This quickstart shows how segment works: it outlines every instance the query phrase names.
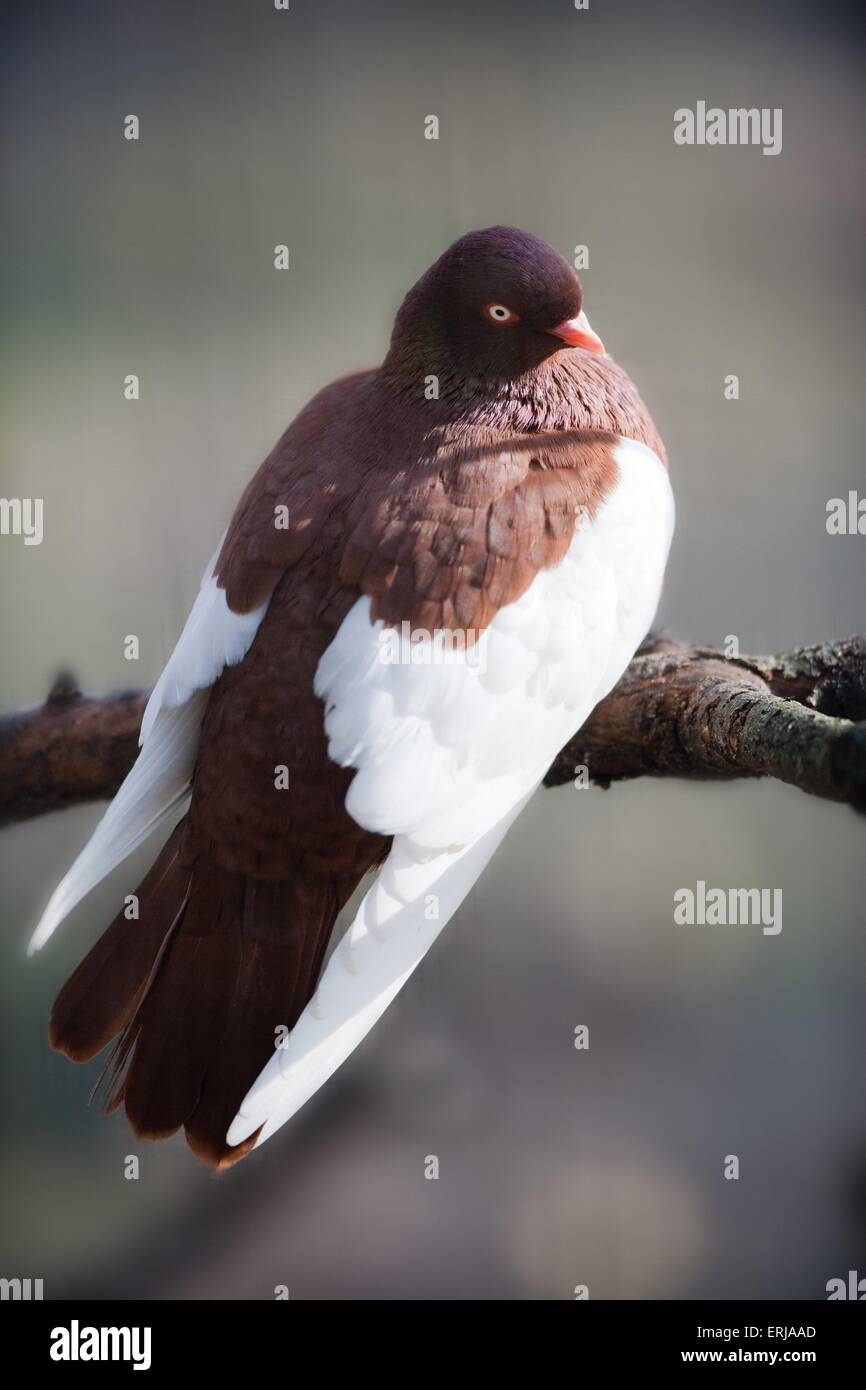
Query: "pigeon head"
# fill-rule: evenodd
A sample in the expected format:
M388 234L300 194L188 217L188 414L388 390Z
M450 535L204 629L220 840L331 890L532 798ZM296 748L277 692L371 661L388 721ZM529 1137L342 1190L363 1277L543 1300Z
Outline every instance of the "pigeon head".
M465 234L442 255L408 293L396 318L386 367L404 377L432 374L449 379L496 382L513 380L532 370L557 351L579 349L602 354L604 349L582 310L582 286L574 270L555 250L534 235L508 227L495 227Z

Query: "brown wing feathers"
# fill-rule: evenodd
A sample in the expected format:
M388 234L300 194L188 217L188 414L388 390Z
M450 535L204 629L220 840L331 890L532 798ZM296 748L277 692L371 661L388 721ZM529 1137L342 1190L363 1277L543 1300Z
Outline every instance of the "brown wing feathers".
M557 436L531 435L436 455L410 494L378 481L350 512L347 540L340 567L340 577L372 598L372 617L395 625L405 620L429 631L439 628L484 629L500 608L522 596L539 571L562 560L581 516L591 518L616 481L615 435L599 431L569 431Z

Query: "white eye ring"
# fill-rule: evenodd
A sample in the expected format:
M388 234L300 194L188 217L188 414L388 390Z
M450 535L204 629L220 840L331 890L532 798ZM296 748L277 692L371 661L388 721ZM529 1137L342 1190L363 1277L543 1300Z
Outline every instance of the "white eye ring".
M515 312L503 304L494 302L489 303L484 306L483 314L489 321L498 325L502 325L517 322L519 317Z

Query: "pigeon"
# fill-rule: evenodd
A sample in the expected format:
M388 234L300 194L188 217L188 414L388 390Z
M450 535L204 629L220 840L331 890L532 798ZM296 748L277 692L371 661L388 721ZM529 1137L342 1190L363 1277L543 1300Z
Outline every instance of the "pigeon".
M499 226L464 234L422 275L399 307L385 361L327 385L301 410L250 481L206 569L186 625L145 707L136 762L87 844L52 896L30 944L38 950L80 900L160 826L174 825L151 870L61 990L50 1013L50 1044L74 1061L86 1062L113 1042L102 1075L109 1112L122 1106L136 1135L158 1140L183 1129L192 1152L214 1168L228 1167L274 1134L310 1098L365 1037L458 909L560 751L620 677L653 622L673 534L674 506L664 445L636 389L590 326L577 273L561 255L533 234ZM323 966L337 916L368 873L374 875L348 927Z

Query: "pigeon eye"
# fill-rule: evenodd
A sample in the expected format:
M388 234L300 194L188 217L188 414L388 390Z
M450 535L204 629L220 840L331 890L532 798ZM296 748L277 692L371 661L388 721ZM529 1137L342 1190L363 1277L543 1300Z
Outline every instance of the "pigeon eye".
M483 315L488 321L499 325L512 324L519 321L519 316L512 310L503 304L497 303L489 303L484 306Z

